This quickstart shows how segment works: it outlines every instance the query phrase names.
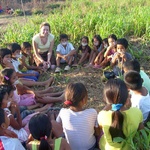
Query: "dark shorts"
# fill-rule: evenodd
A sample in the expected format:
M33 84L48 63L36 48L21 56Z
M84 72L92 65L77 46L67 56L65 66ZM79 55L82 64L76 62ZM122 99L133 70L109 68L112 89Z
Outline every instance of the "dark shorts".
M56 63L56 59L54 53L54 51L52 51L51 61L50 59L50 61L52 65L55 65ZM45 53L41 53L40 55L44 61L47 61L47 56L48 52L43 52Z

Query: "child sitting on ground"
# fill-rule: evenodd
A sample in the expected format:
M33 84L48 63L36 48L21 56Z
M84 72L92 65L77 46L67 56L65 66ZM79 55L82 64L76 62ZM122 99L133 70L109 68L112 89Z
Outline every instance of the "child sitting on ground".
M149 92L150 94L150 81L149 76L143 71L145 70L140 70L140 64L135 58L134 60L126 61L123 66L123 69L125 73L129 71L133 71L131 70L136 71L139 73L140 73L141 77L143 80L143 84L142 84Z
M81 39L81 44L78 49L77 54L78 57L79 55L80 61L79 59L78 65L83 65L87 59L88 59L91 52L91 48L90 47L88 44L89 42L89 38L87 36L83 36Z
M11 138L6 136L5 133L5 132L10 124L10 120L7 116L6 112L1 108L0 109L0 149L3 150L11 150L9 149L16 150L25 150L21 143L20 142L17 138ZM3 91L0 91L1 93L0 94L2 97L4 93L3 92Z
M4 68L8 67L14 69L16 68L13 66L12 59L12 54L10 50L6 48L2 48L1 50L0 48L0 64L2 68ZM23 84L27 86L36 86L34 85L39 86L45 86L46 88L50 86L53 81L53 77L51 77L51 78L45 81L39 82L30 81L30 80L22 78L19 79L22 83ZM21 76L24 74L20 73L17 72L18 75L19 73L19 77L21 74Z
M117 79L109 79L104 88L104 99L107 104L105 108L101 111L99 112L98 117L98 122L99 126L102 130L101 137L99 142L99 146L101 150L126 150L133 149L130 147L130 143L131 139L129 142L128 138L133 138L135 134L138 129L142 129L144 127L142 121L143 121L142 112L137 108L131 108L127 109L126 104L129 101L128 90L123 80ZM128 140L128 142L114 142L115 138L118 138L116 137L124 138L122 139Z
M48 89L37 91L35 91L25 86L19 81L17 75L16 77L16 73L13 69L7 68L5 68L5 69L1 71L0 78L1 83L0 84L3 84L10 85L16 88L16 90L14 92L14 100L21 106L29 106L37 103L37 102L45 104L47 104L55 102L63 102L64 100L63 91L61 92L53 93L49 93L51 89L48 88Z
M60 37L60 43L57 47L56 52L56 61L57 67L55 71L57 73L61 71L60 64L61 63L67 63L67 65L64 69L65 71L69 71L71 67L72 63L74 59L74 55L76 54L76 51L72 44L69 42L68 41L68 35L64 34L61 34Z
M21 62L23 65L24 66L29 70L34 70L41 71L44 69L42 67L38 66L33 66L34 60L33 55L31 51L32 47L30 43L28 42L23 42L21 46L22 57L21 58Z
M100 67L103 68L104 68L108 65L110 65L110 63L113 57L116 52L116 42L117 38L116 35L112 34L108 36L108 42L109 46L107 48L106 52L104 54L104 58L102 62L100 63Z
M109 44L108 43L108 38L104 38L106 39L103 39L102 43L103 49L102 50L97 56L94 61L94 67L92 68L101 68L100 63L101 65L101 63L104 59L104 54L106 51Z
M118 39L117 42L117 51L114 55L111 62L111 66L113 67L113 71L116 75L117 76L122 75L123 73L123 64L127 61L131 60L132 59L132 55L130 53L126 52L128 47L128 41L124 38L120 38L122 39Z
M14 67L15 71L16 71L18 76L21 77L29 79L36 81L38 80L39 74L37 71L29 70L28 71L25 65L24 61L22 61L21 47L20 45L16 43L13 43L11 44L7 47L11 50L12 54L12 63Z
M6 89L4 88L2 87L4 86L0 86L0 91L1 95L0 100L0 108L3 108L7 114L7 116L8 116L10 120L10 124L8 128L10 130L16 133L18 137L18 139L22 142L26 141L27 140L29 135L25 129L23 128L22 127L22 121L19 108L17 104L13 102L10 103L9 99L8 101L8 94ZM15 113L17 117L16 118L15 120L14 115ZM10 106L10 110L8 109Z
M66 101L64 103L65 107L68 107L66 108L62 108L56 120L57 122L62 124L64 134L65 134L66 139L70 146L72 150L87 150L92 149L95 147L96 143L96 139L94 135L95 129L94 131L95 126L97 129L97 114L96 110L91 108L89 109L85 109L84 107L87 103L88 98L87 91L85 87L82 83L71 83L67 85L65 92L65 97ZM82 138L82 142L81 140Z
M92 40L93 46L93 50L91 51L88 64L84 65L87 67L92 67L94 65L94 61L99 52L101 52L102 48L103 48L102 45L102 39L100 35L95 35Z
M132 107L136 107L140 109L142 112L143 113L143 117L144 121L146 120L150 111L150 96L148 90L144 87L142 87L143 80L138 72L134 71L128 71L128 72L124 74L124 80L127 86L130 91L131 97L131 101Z
M65 139L61 138L52 139L52 126L51 122L46 114L41 114L43 113L39 114L38 114L32 117L29 123L29 129L33 137L36 141L32 140L34 141L29 142L27 146L29 150L51 150L49 149L56 150L71 150L69 145Z

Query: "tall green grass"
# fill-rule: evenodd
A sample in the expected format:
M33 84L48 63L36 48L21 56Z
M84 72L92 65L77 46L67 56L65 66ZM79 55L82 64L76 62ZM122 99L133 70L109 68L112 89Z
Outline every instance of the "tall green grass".
M134 35L134 36L143 38L146 43L150 37L150 10L149 12L150 4L150 0L116 0L110 1L100 0L102 1L94 0L79 0L73 1L67 0L61 9L57 9L52 11L46 16L41 15L33 16L28 19L27 23L23 23L16 19L14 22L6 27L6 31L1 36L1 41L0 46L3 47L7 45L7 43L15 42L22 43L23 41L27 41L31 42L33 35L39 32L39 26L41 22L46 21L50 23L51 27L51 32L55 35L56 45L59 41L59 36L61 33L65 33L69 35L71 42L76 45L79 43L81 37L84 35L88 36L91 40L94 34L100 34L103 38L107 37L107 36L112 33L116 34L118 38L128 36Z

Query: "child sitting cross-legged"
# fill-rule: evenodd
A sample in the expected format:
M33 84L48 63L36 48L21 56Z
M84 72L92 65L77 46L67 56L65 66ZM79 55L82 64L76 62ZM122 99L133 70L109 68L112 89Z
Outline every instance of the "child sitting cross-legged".
M74 55L76 54L76 51L72 44L69 42L68 41L68 35L64 34L61 34L60 37L60 43L57 47L56 52L56 61L57 67L55 71L57 73L61 71L60 67L60 63L67 63L67 66L63 69L66 71L70 70L72 63L74 59Z
M138 72L134 71L128 71L128 72L124 74L124 80L127 86L130 91L131 97L131 101L132 107L136 107L140 109L142 111L143 115L144 122L146 120L150 111L150 96L148 90L144 87L142 86L143 80Z
M97 129L97 114L96 110L91 108L87 109L84 108L85 104L86 105L88 98L87 91L85 87L82 83L71 83L67 85L65 92L65 97L66 101L64 102L64 106L67 108L62 108L56 120L57 122L62 124L63 131L65 135L66 139L70 146L72 150L91 150L95 148L96 143L96 139L94 135L95 129Z

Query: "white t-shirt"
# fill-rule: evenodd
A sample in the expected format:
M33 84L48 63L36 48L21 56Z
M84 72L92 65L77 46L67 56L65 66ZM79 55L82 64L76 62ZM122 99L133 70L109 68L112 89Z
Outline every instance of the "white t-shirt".
M96 140L94 134L94 127L96 127L98 126L97 119L97 113L95 109L86 109L82 111L76 112L75 112L70 109L62 108L56 120L57 122L62 123L63 131L65 135L67 141L71 147L72 150L87 150L94 146L94 145L96 142Z
M11 150L9 149L14 150L25 150L25 149L22 145L19 140L15 138L11 138L4 136L0 136L0 141L1 139L4 150Z
M36 42L38 50L38 52L43 53L43 52L47 52L49 50L51 42L54 40L54 35L50 33L49 32L48 38L46 44L43 44L40 37L40 33L39 33L35 35L32 40L35 42Z
M19 68L20 62L17 60L12 59L12 63L15 71L16 72L22 73L19 71Z
M140 109L141 110L143 115L143 119L146 120L150 111L150 96L148 92L147 91L147 95L145 96L143 96L139 94L134 94L134 92L133 91L129 92L131 93L131 99L132 107L136 107Z
M58 52L63 55L66 55L70 53L70 51L74 50L75 49L72 44L68 42L66 46L66 48L61 44L58 45L56 51L57 52Z

